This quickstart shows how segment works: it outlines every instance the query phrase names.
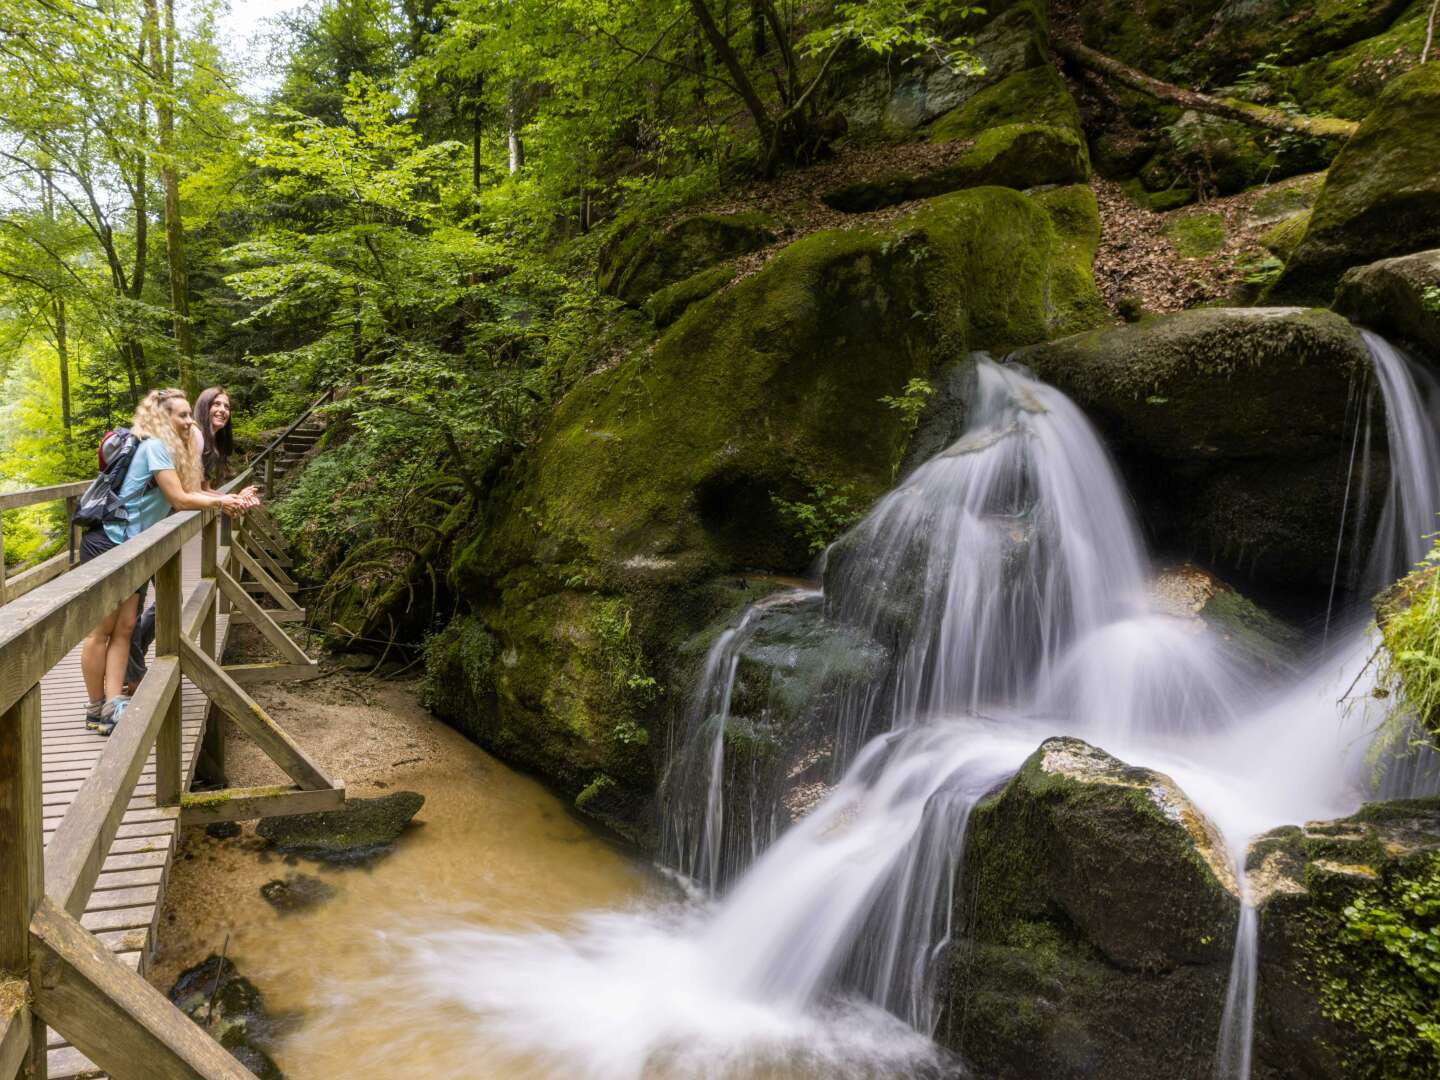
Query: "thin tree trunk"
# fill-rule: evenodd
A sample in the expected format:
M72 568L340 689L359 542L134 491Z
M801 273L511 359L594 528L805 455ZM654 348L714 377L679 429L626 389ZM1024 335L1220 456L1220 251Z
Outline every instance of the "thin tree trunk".
M481 149L482 125L478 105L472 121L472 160L471 164L472 180L472 185L477 192L481 189L481 177L482 155Z
M1055 38L1051 46L1066 59L1139 92L1192 109L1263 128L1324 138L1343 139L1352 135L1359 126L1356 122L1335 118L1293 115L1280 110L1230 98L1220 98L1163 82L1079 43Z
M1426 36L1420 57L1420 64L1426 63L1433 43L1437 16L1440 12L1440 0L1434 0L1428 17Z
M174 124L174 72L175 42L174 0L165 0L163 52L156 0L146 0L153 68L162 87L156 103L161 175L164 192L164 212L174 334L178 360L180 384L192 401L199 390L193 334L189 316L188 280L175 153Z
M690 5L706 38L726 69L747 110L756 124L761 143L767 148L767 158L771 155L773 122L764 104L744 68L738 56L716 23L706 0L690 0Z
M54 321L55 341L59 367L61 408L64 444L68 447L72 441L72 420L69 369L68 338L67 316L64 300L57 297L54 304Z

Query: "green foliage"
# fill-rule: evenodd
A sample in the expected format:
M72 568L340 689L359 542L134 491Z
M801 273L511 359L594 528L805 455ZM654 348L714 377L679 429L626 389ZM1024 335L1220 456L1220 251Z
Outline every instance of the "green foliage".
M1440 544L1433 546L1420 566L1386 594L1381 622L1381 631L1384 648L1379 653L1379 685L1396 693L1408 713L1412 713L1431 733L1440 734Z
M1440 286L1431 285L1423 288L1421 295L1421 302L1424 309L1430 314L1440 317Z
M1390 1080L1431 1077L1440 1072L1440 857L1432 857L1427 863L1361 891L1343 909L1336 941L1321 963L1321 1000L1327 1016L1353 1029L1363 1041L1347 1057L1354 1076Z
M772 502L781 518L792 530L806 542L809 552L813 555L822 551L860 518L863 509L850 485L831 485L823 482L813 485L811 500L790 501L772 493ZM907 396L905 410L917 398ZM924 395L917 397L923 409ZM923 380L912 380L912 385Z
M905 60L924 55L932 56L957 74L974 75L984 73L984 63L966 49L973 44L972 36L947 32L947 27L956 25L975 15L985 14L983 8L948 0L846 0L834 6L834 23L811 32L801 42L811 56L818 56L845 43L853 43L867 51L880 56L900 55Z
M908 431L913 431L917 425L930 397L935 393L935 389L928 379L920 378L909 379L902 393L895 396L887 395L877 399L883 404L893 409L901 415Z
M621 598L609 598L594 603L590 618L590 628L599 645L599 660L615 704L623 713L611 729L611 739L628 746L648 745L649 733L635 721L632 713L652 703L663 691L657 680L647 671L643 648L632 633L631 611Z

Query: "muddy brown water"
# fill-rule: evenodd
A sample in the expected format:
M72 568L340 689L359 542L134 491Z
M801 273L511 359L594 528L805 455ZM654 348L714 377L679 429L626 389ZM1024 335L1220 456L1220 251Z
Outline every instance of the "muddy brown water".
M327 868L307 860L288 862L269 853L249 825L239 838L217 842L199 830L188 830L172 876L151 981L167 991L179 971L228 945L228 955L262 992L278 1028L268 1049L289 1080L349 1080L356 1077L536 1077L550 1075L517 1059L476 1068L471 1041L451 1037L457 1026L475 1023L457 1011L407 1008L402 989L383 976L408 929L450 921L497 929L557 925L579 911L627 904L661 888L646 866L574 817L560 800L535 781L508 768L430 716L415 703L414 686L381 684L342 672L316 684L258 688L263 705L319 760L348 782L351 795L370 796L409 788L427 799L415 822L390 853L363 867ZM281 914L260 896L261 885L299 872L320 878L337 892L312 910ZM266 782L272 775L253 745L232 737L229 767L231 783Z

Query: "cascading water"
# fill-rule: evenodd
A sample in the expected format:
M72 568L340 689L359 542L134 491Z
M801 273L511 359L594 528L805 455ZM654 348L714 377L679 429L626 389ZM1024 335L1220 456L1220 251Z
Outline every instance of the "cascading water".
M833 756L848 768L830 793L733 879L726 871L725 742L740 663L781 600L755 609L714 645L687 721L688 743L667 781L667 850L677 868L724 895L712 903L592 916L561 934L440 929L423 936L414 953L426 993L438 1003L466 1010L515 1053L575 1075L617 1080L657 1076L890 1076L947 1067L926 1037L935 1025L934 958L949 936L958 858L971 809L1051 734L1079 734L1129 762L1165 771L1215 821L1241 866L1247 838L1278 824L1346 813L1361 798L1369 722L1337 704L1363 672L1369 651L1361 625L1337 634L1310 674L1280 691L1262 684L1205 636L1149 609L1145 595L1149 569L1129 505L1105 450L1079 410L1060 393L1013 369L981 362L966 435L884 498L829 554L823 616L836 630L870 642L890 660L883 678L856 681L835 702ZM1427 402L1440 399L1385 342L1368 337L1385 406L1392 479L1364 576L1383 582L1415 559L1440 500L1436 427ZM1225 1080L1248 1076L1256 964L1254 910L1242 912L1216 1067ZM888 729L851 756L847 749L882 719ZM1360 482L1352 505L1362 508L1369 496Z

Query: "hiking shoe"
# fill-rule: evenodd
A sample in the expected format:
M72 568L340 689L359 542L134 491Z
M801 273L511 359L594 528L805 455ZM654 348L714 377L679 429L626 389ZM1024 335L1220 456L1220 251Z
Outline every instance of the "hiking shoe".
M98 730L101 722L103 710L105 706L105 702L103 701L92 704L87 704L85 711L85 728L92 731Z
M123 695L117 695L108 702L102 709L96 729L99 735L109 737L120 720L130 701L130 697Z

